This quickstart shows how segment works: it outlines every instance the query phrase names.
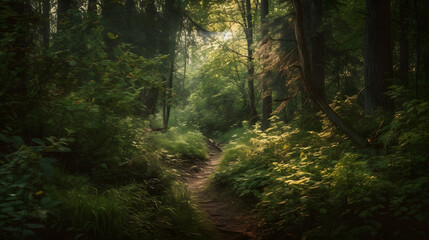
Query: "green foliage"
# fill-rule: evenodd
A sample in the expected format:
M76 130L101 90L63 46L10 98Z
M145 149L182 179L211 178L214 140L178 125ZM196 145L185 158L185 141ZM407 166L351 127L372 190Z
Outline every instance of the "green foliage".
M80 233L76 237L86 236L86 238L91 239L103 238L104 239L114 239L123 238L123 233L122 229L125 229L126 217L126 208L122 202L120 202L122 196L121 196L119 191L114 192L111 190L103 194L98 194L97 189L86 186L79 187L63 192L53 193L62 203L60 210L62 214L58 216L58 223L61 227L72 226L66 230ZM137 195L138 192L135 188L133 192Z
M0 239L63 238L112 239L208 239L211 233L192 203L189 191L178 181L176 167L184 161L195 161L207 158L207 147L202 133L229 143L215 178L217 183L226 185L238 196L253 204L267 234L288 233L294 239L426 239L429 219L429 169L428 150L429 106L427 96L419 94L427 88L425 29L423 16L407 16L410 27L418 31L404 37L416 36L415 59L410 59L410 73L416 80L409 83L416 91L394 85L387 94L394 99L397 110L394 114L379 110L371 117L364 116L357 91L362 88L363 1L327 1L324 7L323 26L315 31L325 34L325 93L335 111L363 135L367 136L374 148L357 150L327 118L304 106L304 99L294 99L285 116L295 115L295 120L287 125L276 121L265 133L250 127L244 120L249 118L246 47L262 49L260 56L254 55L255 79L270 79L274 98L287 99L296 84L294 42L289 36L292 21L290 4L279 0L270 6L268 44L246 46L240 24L242 17L237 5L220 1L176 1L168 7L174 1L103 1L101 14L83 11L84 1L74 1L56 27L48 26L48 40L43 35L44 25L54 19L43 19L44 5L53 1L5 1L0 6L0 116ZM167 92L165 81L171 68L174 81L172 96L166 102L172 106L179 105L183 109L171 113L177 126L164 133L149 133L147 114L152 113L161 92ZM230 30L223 36L212 34L218 41L195 54L192 43L201 41L192 30L196 27L219 31ZM421 15L428 4L418 2L415 13ZM256 60L265 52L270 56L263 63ZM401 57L396 39L393 54ZM260 27L256 10L254 33ZM256 103L262 98L256 85ZM184 62L183 80L178 70ZM399 31L393 25L393 35ZM171 55L155 57L158 53ZM213 11L208 9L217 3Z
M169 154L174 155L178 155L181 159L196 160L202 160L207 158L207 150L206 142L204 137L201 133L197 131L185 128L171 127L167 132L163 133L155 133L150 136L150 140L157 145L165 149Z
M335 1L328 1L325 9L322 30L326 39L325 45L327 48L325 55L326 71L325 77L326 87L326 95L329 100L334 99L338 92L344 95L351 96L355 94L362 89L364 67L362 63L363 55L363 49L362 44L364 36L365 21L361 14L365 9L364 1L355 1L346 3Z
M142 117L145 110L142 100L144 91L161 90L164 71L161 56L148 59L136 54L136 47L119 41L121 37L105 30L99 17L73 10L68 11L66 19L59 23L58 31L50 40L49 46L41 46L29 26L40 27L36 17L21 10L31 5L7 3L0 6L0 22L4 30L0 39L1 82L0 101L1 126L0 141L0 178L0 238L11 239L63 238L106 239L209 239L209 231L191 202L189 193L176 183L176 171L167 166L174 159L157 146L151 143L146 134L148 123ZM171 139L165 141L165 148L182 156L201 159L206 157L205 141L201 134L193 131L188 133L182 132L178 144ZM169 133L157 139L174 135Z
M215 179L220 183L225 184L237 195L252 201L269 237L282 233L295 233L292 239L376 239L406 239L411 237L415 239L425 239L425 228L428 215L427 208L429 202L425 200L428 191L427 158L420 155L423 146L427 146L427 142L415 141L408 141L411 132L418 131L426 122L426 104L422 101L412 101L406 104L408 112L397 112L402 118L395 117L388 131L384 131L379 138L385 139L392 135L391 131L400 131L392 126L403 124L399 134L394 134L396 143L390 140L383 155L370 150L358 150L353 148L350 142L341 137L334 137L326 124L321 132L305 131L279 123L262 133L251 129L252 137L243 136L242 140L231 142L226 148L222 162ZM376 126L377 117L365 120ZM394 146L402 150L391 151ZM347 112L347 103L344 109L337 110ZM396 231L391 231L393 225Z
M46 227L46 221L49 214L53 214L57 210L53 209L60 203L46 195L43 185L52 181L54 173L54 163L58 160L48 157L49 153L56 152L65 152L70 150L65 146L68 139L56 139L52 137L48 138L48 145L42 139L33 139L34 146L26 146L22 138L18 136L8 137L0 133L0 140L12 149L12 153L5 155L1 153L0 164L0 177L2 180L0 183L0 237L7 239L17 239L32 238L36 237L36 231Z
M235 141L231 141L224 151L223 157L218 170L215 176L215 180L220 183L226 184L231 187L233 191L237 193L241 197L248 197L251 199L260 198L260 193L267 183L268 175L267 167L270 159L265 158L265 150L263 141L258 141L255 137L262 133L256 128L253 129L247 129L243 135Z
M171 190L160 196L150 194L151 183L146 182L138 184L130 184L122 187L109 189L105 191L86 185L68 190L56 190L53 194L63 202L60 209L62 215L58 215L54 223L64 229L68 235L83 239L163 239L167 238L178 239L207 239L209 232L209 227L203 224L198 225L201 220L195 209L190 203L190 195L184 189L177 185L173 186Z
M194 92L189 96L190 105L185 118L188 126L197 126L202 133L211 137L218 137L222 133L231 129L231 126L240 126L241 122L247 119L248 114L246 86L244 81L246 78L244 66L234 62L235 56L232 52L227 52L221 49L218 49L211 52L207 58L207 62L201 67L192 79L198 86Z
M180 239L209 239L210 231L209 227L203 220L198 212L191 203L189 191L184 189L182 184L176 182L176 171L168 167L169 161L164 154L164 150L155 147L151 140L141 136L135 140L133 158L117 160L116 164L108 163L93 170L90 178L77 175L66 174L60 171L56 171L53 184L48 187L47 191L52 198L60 200L62 204L56 209L57 213L49 219L49 236L63 235L82 239L142 239L163 239L167 238Z
M216 138L219 142L223 143L227 143L235 140L241 136L242 136L247 132L247 128L243 127L241 128L234 128L222 134Z

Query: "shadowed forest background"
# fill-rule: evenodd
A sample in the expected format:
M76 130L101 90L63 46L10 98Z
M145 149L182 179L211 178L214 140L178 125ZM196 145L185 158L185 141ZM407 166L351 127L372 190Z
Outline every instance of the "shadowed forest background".
M253 221L248 223L253 232L247 239L429 239L429 230L429 1L419 0L75 0L0 0L0 239L219 239L216 227L195 199L186 179L202 169L212 157L214 146L222 146L222 159L208 181L210 186L239 200Z

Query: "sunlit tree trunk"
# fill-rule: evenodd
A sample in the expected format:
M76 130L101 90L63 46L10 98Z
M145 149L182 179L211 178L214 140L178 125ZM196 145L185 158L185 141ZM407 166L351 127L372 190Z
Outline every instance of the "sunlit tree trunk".
M391 46L390 23L390 0L366 0L366 13L365 36L364 57L365 65L364 63L365 95L365 114L373 114L377 107L381 107L387 110L393 110L393 103L385 94L387 87L387 79L392 78L392 53Z
M271 84L269 79L266 78L262 80L262 88L263 92L262 97L262 123L261 127L263 131L264 130L268 128L270 124L269 118L271 117L272 109L272 90L270 86L270 84ZM269 1L267 0L262 0L261 3L261 30L262 44L266 44L266 36L268 33L268 29L266 21L266 16L268 15L269 9ZM265 59L267 55L263 54L262 58Z
M302 11L301 4L300 0L293 0L293 4L295 12L295 33L298 49L299 60L301 69L303 83L308 93L313 100L319 107L337 127L341 129L350 139L360 146L365 147L369 144L365 138L364 138L338 116L334 110L328 105L317 86L317 85L312 77L311 65L309 57L305 40L304 30L302 16Z

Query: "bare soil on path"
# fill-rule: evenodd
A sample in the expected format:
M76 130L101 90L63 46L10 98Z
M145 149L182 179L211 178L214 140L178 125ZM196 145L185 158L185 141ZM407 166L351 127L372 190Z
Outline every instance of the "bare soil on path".
M213 180L212 175L217 168L221 160L222 152L213 142L208 141L209 153L209 157L208 161L201 165L192 167L185 177L185 181L192 192L193 197L201 210L206 213L207 218L211 221L216 230L216 234L215 239L224 240L235 240L256 239L255 228L255 222L251 214L248 206L235 196L220 187L213 184Z

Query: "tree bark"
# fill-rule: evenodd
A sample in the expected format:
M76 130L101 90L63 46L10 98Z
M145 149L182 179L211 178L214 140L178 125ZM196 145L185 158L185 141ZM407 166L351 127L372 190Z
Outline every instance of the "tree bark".
M246 0L245 7L245 11L247 27L246 35L247 43L248 57L247 55L248 69L248 85L250 105L250 121L252 125L256 123L258 120L258 115L256 109L255 103L254 82L254 74L253 51L252 47L253 43L253 25L251 8L251 4L250 0Z
M164 84L165 88L163 94L163 124L164 130L168 130L168 125L171 107L172 89L173 84L174 70L175 54L176 46L177 28L179 20L180 20L176 9L175 10L174 0L166 0L165 4L164 19L165 29L164 27L163 35L166 39L165 45L162 47L162 51L169 55L167 59L167 63L169 67L169 71L168 78L164 80Z
M299 0L293 0L293 4L295 12L295 33L298 49L299 60L301 68L302 78L303 84L310 96L313 100L319 107L337 127L341 129L348 137L358 145L362 147L367 147L369 144L365 138L364 138L338 116L334 110L329 106L321 94L319 90L316 85L312 76L311 66L307 49L304 32L302 16L301 4Z
M400 78L401 82L404 86L408 86L408 82L409 82L408 78L409 64L409 42L408 38L409 26L409 0L401 0L400 9L400 65Z
M167 84L166 93L166 102L164 110L164 116L163 120L164 128L166 131L168 128L168 124L170 115L171 107L172 94L173 86L174 70L175 58L173 55L170 64L169 76Z
M388 85L387 83L387 79L392 77L392 57L390 27L390 0L365 0L366 7L365 44L364 48L365 96L365 114L373 114L377 107L381 107L387 110L393 110L393 102L385 94Z
M145 27L144 31L146 38L146 44L151 44L153 47L146 49L145 56L147 58L153 58L158 52L159 47L160 49L158 38L160 30L160 26L156 24L152 24ZM146 107L143 113L143 117L147 117L150 115L155 114L156 106L159 93L159 89L156 87L152 87L145 89L142 93L142 99L143 103ZM145 22L153 21L156 23L158 19L158 15L157 10L155 4L155 0L147 0L145 4L144 12Z
M421 37L422 39L421 32L421 19L419 9L421 5L420 1L416 0L413 0L413 12L415 24L414 29L415 29L414 33L415 45L415 51L416 57L415 55L416 60L415 65L415 84L414 82L415 92L416 96L419 97L419 80L421 76L421 60L422 50Z
M320 28L322 27L322 21L323 11L322 0L313 0L312 5L312 12L311 16L312 22L312 28L313 36L311 40L312 48L312 60L311 58L312 63L311 65L312 75L317 87L319 88L319 91L323 97L325 96L324 69L324 38L323 33Z
M42 17L43 15L42 34L42 43L45 48L49 46L50 34L50 8L51 10L50 0L43 0L43 10Z
M262 122L261 126L262 130L268 129L270 125L270 121L269 118L271 117L272 111L272 90L271 88L269 79L265 78L266 79L262 79L262 87L263 91L262 98ZM267 14L268 16L269 10L269 1L267 0L262 0L261 3L261 32L262 44L266 44L267 43L266 38L267 33L268 35L268 29L266 19ZM266 60L266 54L262 54L262 58Z

